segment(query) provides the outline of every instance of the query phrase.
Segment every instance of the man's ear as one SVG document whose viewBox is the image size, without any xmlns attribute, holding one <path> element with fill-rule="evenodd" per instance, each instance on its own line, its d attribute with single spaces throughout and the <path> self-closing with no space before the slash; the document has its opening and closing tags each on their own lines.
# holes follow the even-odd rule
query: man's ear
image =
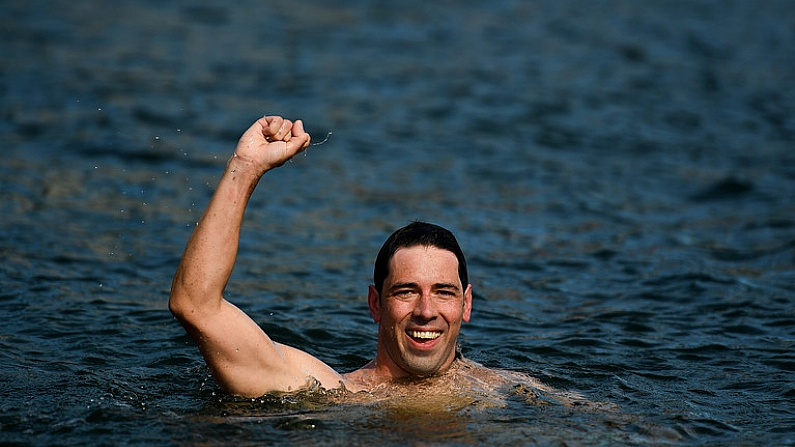
<svg viewBox="0 0 795 447">
<path fill-rule="evenodd" d="M 372 318 L 376 323 L 380 323 L 381 319 L 381 308 L 380 293 L 376 289 L 374 285 L 370 285 L 368 291 L 368 303 Z"/>
<path fill-rule="evenodd" d="M 462 320 L 465 322 L 469 322 L 471 316 L 472 306 L 472 287 L 470 283 L 466 289 L 464 293 L 464 306 Z"/>
</svg>

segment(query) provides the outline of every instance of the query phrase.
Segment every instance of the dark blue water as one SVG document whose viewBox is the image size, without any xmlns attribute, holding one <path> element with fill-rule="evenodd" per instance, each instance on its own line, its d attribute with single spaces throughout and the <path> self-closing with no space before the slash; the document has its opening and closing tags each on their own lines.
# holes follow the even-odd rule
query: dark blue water
<svg viewBox="0 0 795 447">
<path fill-rule="evenodd" d="M 33 0 L 0 4 L 0 445 L 636 445 L 759 446 L 795 444 L 795 9 L 790 1 L 492 1 L 488 2 L 350 1 L 51 1 Z M 367 313 L 366 292 L 375 252 L 392 229 L 419 218 L 454 229 L 469 259 L 475 299 L 473 320 L 462 329 L 463 355 L 492 367 L 529 373 L 551 384 L 617 406 L 615 411 L 588 411 L 530 401 L 510 391 L 500 406 L 341 403 L 324 395 L 273 397 L 241 402 L 217 392 L 194 345 L 165 309 L 170 282 L 183 248 L 240 133 L 265 112 L 303 119 L 318 142 L 330 131 L 330 139 L 263 179 L 248 211 L 239 260 L 227 293 L 276 339 L 311 352 L 342 371 L 355 370 L 375 354 L 375 327 Z"/>
</svg>

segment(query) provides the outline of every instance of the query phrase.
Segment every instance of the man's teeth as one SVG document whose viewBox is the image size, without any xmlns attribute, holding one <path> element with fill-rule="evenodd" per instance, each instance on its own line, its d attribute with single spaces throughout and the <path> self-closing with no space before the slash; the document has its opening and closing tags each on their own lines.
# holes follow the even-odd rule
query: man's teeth
<svg viewBox="0 0 795 447">
<path fill-rule="evenodd" d="M 407 331 L 408 335 L 413 338 L 418 339 L 434 339 L 438 338 L 441 334 L 440 332 L 424 331 Z"/>
</svg>

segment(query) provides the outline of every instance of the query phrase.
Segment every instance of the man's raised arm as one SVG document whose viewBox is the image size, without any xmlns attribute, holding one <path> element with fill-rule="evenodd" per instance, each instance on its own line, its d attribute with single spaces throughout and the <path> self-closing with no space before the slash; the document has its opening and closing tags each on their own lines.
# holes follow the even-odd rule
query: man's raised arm
<svg viewBox="0 0 795 447">
<path fill-rule="evenodd" d="M 290 391 L 305 385 L 309 376 L 314 377 L 326 388 L 338 387 L 342 378 L 326 364 L 304 352 L 272 341 L 247 315 L 223 298 L 223 292 L 230 277 L 236 259 L 244 211 L 250 197 L 264 173 L 283 164 L 293 156 L 309 147 L 310 139 L 299 119 L 294 123 L 277 116 L 266 116 L 254 123 L 241 137 L 212 198 L 189 240 L 173 281 L 169 302 L 170 310 L 196 342 L 213 374 L 215 381 L 228 392 L 244 396 L 256 397 L 270 391 Z"/>
</svg>

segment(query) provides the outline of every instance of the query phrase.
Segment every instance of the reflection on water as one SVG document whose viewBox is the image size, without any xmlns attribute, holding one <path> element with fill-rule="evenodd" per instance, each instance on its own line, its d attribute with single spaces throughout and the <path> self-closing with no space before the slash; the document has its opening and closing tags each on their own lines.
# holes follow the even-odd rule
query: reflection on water
<svg viewBox="0 0 795 447">
<path fill-rule="evenodd" d="M 191 441 L 208 437 L 220 426 L 233 425 L 240 428 L 266 424 L 294 441 L 307 441 L 314 438 L 313 444 L 336 445 L 341 439 L 340 432 L 350 433 L 352 437 L 343 438 L 348 445 L 367 445 L 374 442 L 402 445 L 511 445 L 533 443 L 543 444 L 563 439 L 570 443 L 579 443 L 613 445 L 617 442 L 663 445 L 669 442 L 681 440 L 682 435 L 671 428 L 657 426 L 636 416 L 625 414 L 613 406 L 582 401 L 565 403 L 525 384 L 504 380 L 498 388 L 474 389 L 470 381 L 465 385 L 449 375 L 445 377 L 368 392 L 325 391 L 317 388 L 289 394 L 269 395 L 254 399 L 242 399 L 223 395 L 204 408 L 205 416 L 192 421 L 203 427 L 201 431 L 192 435 Z M 506 372 L 505 378 L 518 379 L 516 374 Z M 332 439 L 322 439 L 323 434 L 335 433 Z"/>
<path fill-rule="evenodd" d="M 32 0 L 0 3 L 0 321 L 0 444 L 15 445 L 470 445 L 794 445 L 795 322 L 795 109 L 794 10 L 789 1 L 588 1 L 378 2 L 300 0 L 199 5 L 183 0 L 121 2 Z M 341 402 L 320 394 L 283 402 L 242 402 L 218 394 L 196 349 L 165 308 L 170 281 L 185 244 L 240 133 L 263 112 L 303 118 L 318 142 L 330 131 L 333 137 L 263 180 L 248 209 L 239 259 L 227 295 L 279 341 L 303 348 L 344 372 L 363 366 L 375 352 L 375 327 L 367 314 L 366 293 L 375 252 L 390 232 L 416 218 L 453 228 L 468 256 L 475 295 L 472 321 L 462 328 L 462 354 L 482 364 L 539 378 L 546 386 L 578 393 L 607 407 L 571 406 L 537 387 L 508 387 L 498 400 L 480 394 Z"/>
</svg>

